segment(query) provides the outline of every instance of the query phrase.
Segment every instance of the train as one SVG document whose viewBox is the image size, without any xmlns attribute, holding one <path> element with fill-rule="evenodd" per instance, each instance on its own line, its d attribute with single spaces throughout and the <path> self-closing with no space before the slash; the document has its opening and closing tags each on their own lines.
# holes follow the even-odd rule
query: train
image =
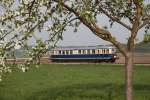
<svg viewBox="0 0 150 100">
<path fill-rule="evenodd" d="M 116 61 L 117 57 L 116 51 L 117 51 L 115 47 L 113 46 L 74 46 L 72 47 L 56 47 L 51 50 L 50 56 L 50 60 L 53 62 L 96 62 L 94 63 L 99 62 L 107 62 L 114 63 Z"/>
</svg>

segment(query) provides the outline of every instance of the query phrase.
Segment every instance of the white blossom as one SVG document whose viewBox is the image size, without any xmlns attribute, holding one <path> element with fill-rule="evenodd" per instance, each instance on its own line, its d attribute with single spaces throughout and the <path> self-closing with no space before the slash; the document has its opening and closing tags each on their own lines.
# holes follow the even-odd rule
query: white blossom
<svg viewBox="0 0 150 100">
<path fill-rule="evenodd" d="M 32 56 L 30 59 L 29 57 L 29 61 L 33 60 Z"/>
<path fill-rule="evenodd" d="M 1 15 L 0 20 L 4 20 L 5 18 L 6 17 L 2 16 Z"/>
<path fill-rule="evenodd" d="M 0 45 L 5 43 L 5 41 L 4 40 L 0 40 Z"/>
<path fill-rule="evenodd" d="M 17 44 L 16 43 L 14 47 L 16 50 L 21 48 L 21 45 Z"/>
<path fill-rule="evenodd" d="M 24 67 L 21 68 L 22 72 L 26 72 L 26 68 Z"/>
<path fill-rule="evenodd" d="M 16 17 L 18 15 L 20 15 L 20 13 L 21 12 L 17 11 L 15 13 Z"/>
<path fill-rule="evenodd" d="M 21 46 L 19 42 L 17 40 L 14 47 L 16 50 L 21 48 Z"/>
<path fill-rule="evenodd" d="M 92 12 L 89 11 L 85 11 L 85 14 L 90 14 Z"/>
<path fill-rule="evenodd" d="M 46 45 L 45 48 L 48 49 L 48 45 Z"/>
<path fill-rule="evenodd" d="M 28 4 L 29 2 L 29 0 L 23 0 L 24 4 Z"/>
<path fill-rule="evenodd" d="M 44 28 L 45 31 L 48 31 L 49 29 L 49 27 Z"/>
<path fill-rule="evenodd" d="M 33 45 L 32 49 L 36 49 Z"/>
<path fill-rule="evenodd" d="M 0 31 L 3 32 L 5 30 L 2 28 L 0 28 Z"/>
</svg>

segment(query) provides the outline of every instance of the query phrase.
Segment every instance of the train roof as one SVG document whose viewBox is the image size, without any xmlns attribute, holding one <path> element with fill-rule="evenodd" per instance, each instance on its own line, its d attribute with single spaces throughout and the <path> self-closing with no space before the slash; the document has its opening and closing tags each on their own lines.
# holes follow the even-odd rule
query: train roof
<svg viewBox="0 0 150 100">
<path fill-rule="evenodd" d="M 102 49 L 115 48 L 115 47 L 111 45 L 112 46 L 104 45 L 99 45 L 101 46 L 97 45 L 99 46 L 74 46 L 60 47 L 56 47 L 51 50 L 74 50 L 87 49 Z"/>
</svg>

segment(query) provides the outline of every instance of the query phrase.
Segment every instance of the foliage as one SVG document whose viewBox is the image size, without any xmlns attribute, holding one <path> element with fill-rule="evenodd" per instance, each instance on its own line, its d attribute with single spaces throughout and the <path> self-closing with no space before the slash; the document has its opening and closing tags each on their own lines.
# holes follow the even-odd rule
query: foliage
<svg viewBox="0 0 150 100">
<path fill-rule="evenodd" d="M 144 42 L 149 42 L 150 40 L 150 33 L 146 33 L 145 35 L 144 33 Z"/>
<path fill-rule="evenodd" d="M 37 41 L 40 39 L 36 37 L 36 34 L 40 32 L 40 33 L 49 32 L 49 39 L 42 42 L 37 42 L 38 47 L 37 45 L 30 51 L 33 52 L 29 54 L 29 59 L 34 60 L 39 59 L 46 50 L 49 44 L 54 43 L 54 44 L 60 39 L 62 39 L 62 34 L 67 28 L 72 27 L 76 30 L 73 30 L 76 32 L 78 27 L 83 24 L 87 27 L 96 35 L 104 40 L 111 42 L 113 44 L 126 56 L 126 52 L 132 50 L 134 46 L 134 41 L 136 37 L 138 31 L 143 27 L 145 27 L 147 32 L 149 28 L 150 16 L 150 4 L 144 3 L 144 0 L 128 0 L 129 2 L 125 0 L 73 0 L 75 1 L 69 0 L 0 0 L 0 6 L 3 12 L 0 16 L 0 42 L 1 46 L 0 48 L 1 66 L 1 70 L 0 77 L 5 71 L 5 64 L 5 58 L 7 58 L 8 51 L 14 51 L 14 49 L 18 49 L 24 46 L 28 52 L 28 46 L 27 41 L 33 37 Z M 131 33 L 131 37 L 128 41 L 127 48 L 119 42 L 116 39 L 108 30 L 101 28 L 103 26 L 99 26 L 97 19 L 100 14 L 106 15 L 110 20 L 110 26 L 112 26 L 114 22 L 118 23 L 129 30 Z M 26 66 L 33 61 L 26 61 Z M 127 24 L 124 19 L 128 20 Z M 6 68 L 7 69 L 10 67 Z"/>
</svg>

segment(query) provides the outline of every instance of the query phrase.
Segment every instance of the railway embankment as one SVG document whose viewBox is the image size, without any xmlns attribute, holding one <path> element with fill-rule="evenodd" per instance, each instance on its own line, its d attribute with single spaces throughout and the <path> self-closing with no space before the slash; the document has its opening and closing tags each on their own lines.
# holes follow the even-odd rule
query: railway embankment
<svg viewBox="0 0 150 100">
<path fill-rule="evenodd" d="M 150 53 L 135 53 L 134 56 L 134 63 L 139 64 L 150 64 Z M 20 64 L 24 63 L 24 61 L 28 58 L 19 58 L 14 61 L 13 59 L 8 59 L 7 62 L 13 64 L 13 63 Z M 118 58 L 115 63 L 118 64 L 124 64 L 125 63 L 125 59 L 123 55 L 119 53 L 117 54 L 118 56 Z M 50 57 L 44 57 L 40 59 L 42 60 L 40 62 L 43 64 L 49 64 L 54 63 L 50 61 L 49 58 Z M 87 62 L 82 62 L 85 63 Z"/>
<path fill-rule="evenodd" d="M 135 53 L 134 56 L 134 63 L 139 64 L 150 64 L 150 53 Z M 125 63 L 125 59 L 123 55 L 119 53 L 117 54 L 119 58 L 119 59 L 116 60 L 116 64 L 124 64 Z"/>
</svg>

